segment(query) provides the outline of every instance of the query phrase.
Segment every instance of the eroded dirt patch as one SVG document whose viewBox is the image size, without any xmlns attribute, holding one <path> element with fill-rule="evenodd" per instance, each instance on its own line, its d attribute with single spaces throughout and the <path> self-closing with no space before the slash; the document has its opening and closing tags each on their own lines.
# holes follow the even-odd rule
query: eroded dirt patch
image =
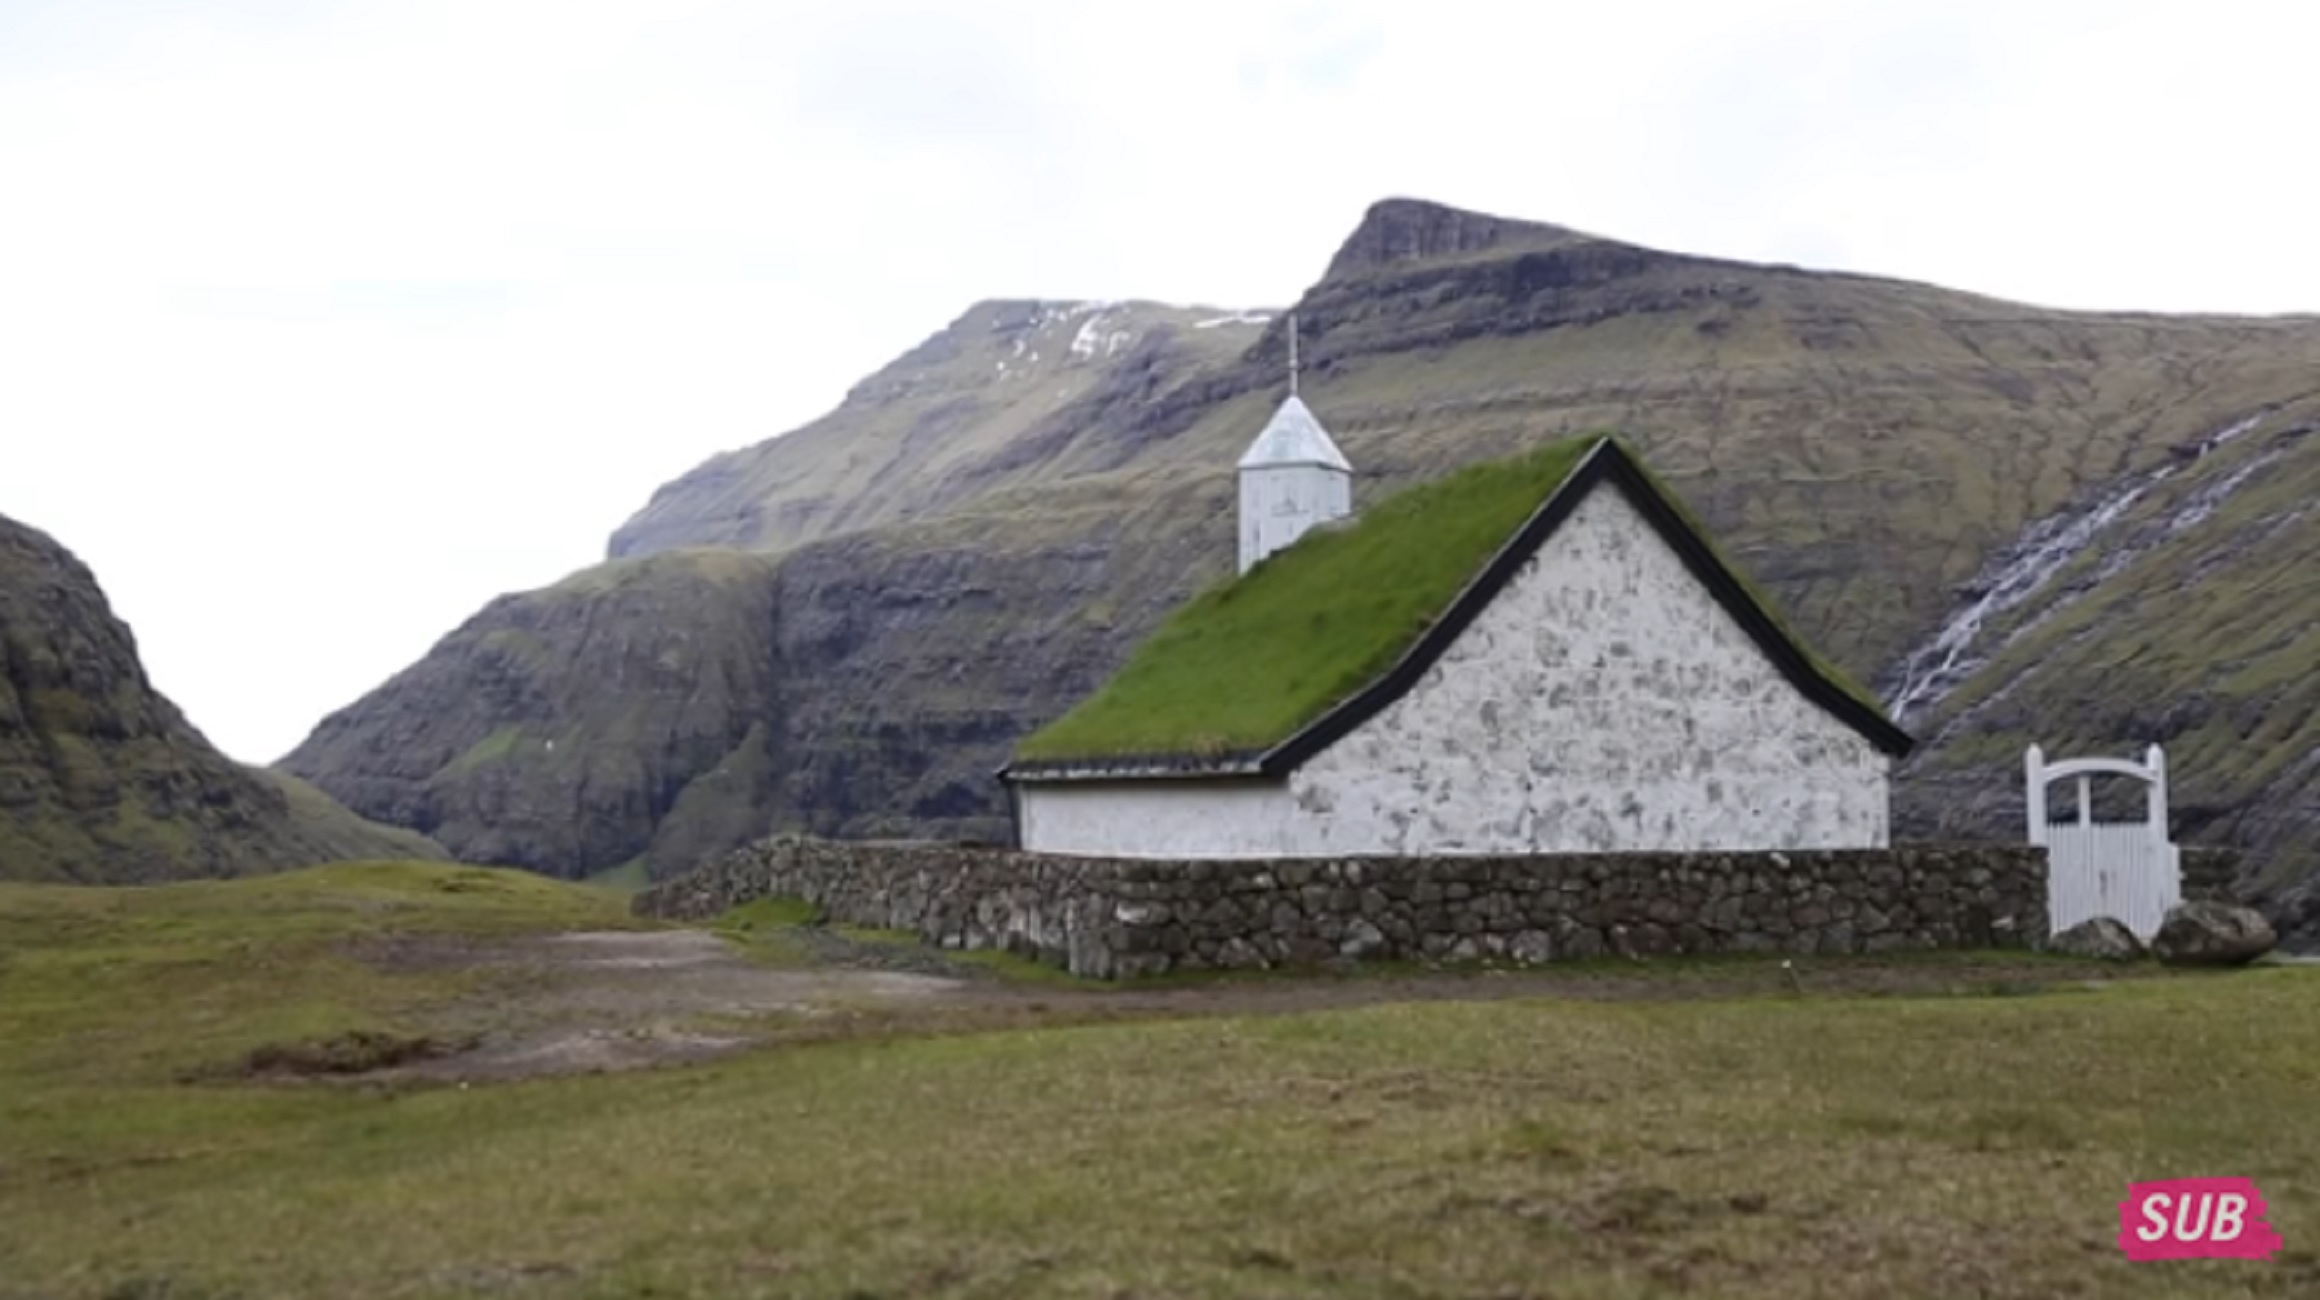
<svg viewBox="0 0 2320 1300">
<path fill-rule="evenodd" d="M 453 1056 L 474 1048 L 475 1041 L 395 1034 L 376 1031 L 354 1031 L 314 1042 L 266 1044 L 247 1053 L 242 1072 L 253 1077 L 285 1077 L 365 1074 Z"/>
<path fill-rule="evenodd" d="M 568 933 L 488 942 L 453 936 L 401 936 L 356 945 L 352 955 L 389 973 L 465 971 L 475 976 L 475 992 L 433 1016 L 438 1026 L 426 1041 L 459 1043 L 461 1050 L 414 1053 L 367 1069 L 311 1071 L 372 1081 L 460 1082 L 619 1070 L 711 1059 L 791 1032 L 798 1023 L 865 1009 L 901 1008 L 953 999 L 969 980 L 875 970 L 812 967 L 791 969 L 762 965 L 722 938 L 699 929 Z"/>
<path fill-rule="evenodd" d="M 354 955 L 387 972 L 469 972 L 474 993 L 436 1015 L 408 1053 L 377 1042 L 320 1046 L 317 1067 L 287 1073 L 373 1081 L 462 1082 L 629 1069 L 706 1060 L 760 1045 L 870 1036 L 956 1033 L 1134 1018 L 1298 1013 L 1389 1002 L 1531 998 L 1602 1000 L 1722 999 L 1766 996 L 2025 995 L 2068 990 L 2147 972 L 2098 964 L 1998 958 L 1978 962 L 1856 959 L 1711 965 L 1669 960 L 1627 967 L 1414 971 L 1348 968 L 1296 976 L 1119 986 L 1024 983 L 928 947 L 857 939 L 808 925 L 779 934 L 786 961 L 769 965 L 740 944 L 701 929 L 583 932 L 488 941 L 445 936 L 405 936 L 365 943 Z M 374 1048 L 392 1059 L 362 1060 Z"/>
</svg>

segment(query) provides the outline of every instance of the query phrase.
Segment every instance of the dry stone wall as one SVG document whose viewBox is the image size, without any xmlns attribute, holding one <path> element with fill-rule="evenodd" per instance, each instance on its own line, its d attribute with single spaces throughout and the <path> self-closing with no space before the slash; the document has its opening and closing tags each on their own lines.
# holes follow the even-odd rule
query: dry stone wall
<svg viewBox="0 0 2320 1300">
<path fill-rule="evenodd" d="M 2180 886 L 2181 897 L 2186 901 L 2240 902 L 2238 883 L 2242 860 L 2237 850 L 2227 847 L 2183 846 L 2179 848 Z"/>
<path fill-rule="evenodd" d="M 1528 964 L 1603 956 L 1750 952 L 1851 953 L 1961 947 L 2026 947 L 2043 943 L 2047 930 L 2044 850 L 2027 845 L 1919 844 L 1872 850 L 1251 861 L 1182 861 L 1062 857 L 946 844 L 837 842 L 779 838 L 753 844 L 637 896 L 639 914 L 698 921 L 765 896 L 807 899 L 836 921 L 913 932 L 927 942 L 950 948 L 1011 950 L 1092 978 L 1127 978 L 1181 970 L 1316 965 L 1339 959 L 1505 960 Z"/>
</svg>

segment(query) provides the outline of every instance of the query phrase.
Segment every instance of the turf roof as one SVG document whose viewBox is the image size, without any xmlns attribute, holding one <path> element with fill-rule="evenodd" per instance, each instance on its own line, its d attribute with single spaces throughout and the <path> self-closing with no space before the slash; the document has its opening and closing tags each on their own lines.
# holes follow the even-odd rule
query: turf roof
<svg viewBox="0 0 2320 1300">
<path fill-rule="evenodd" d="M 1589 436 L 1551 443 L 1519 457 L 1467 467 L 1379 502 L 1344 525 L 1320 529 L 1190 601 L 1135 651 L 1117 676 L 1071 711 L 1018 744 L 1010 776 L 1056 775 L 1077 768 L 1245 772 L 1293 766 L 1405 689 L 1410 678 L 1487 602 L 1598 479 L 1615 478 L 1796 683 L 1894 753 L 1910 746 L 1866 691 L 1797 641 L 1779 621 L 1762 592 L 1731 568 L 1678 499 L 1611 438 Z M 1589 483 L 1571 483 L 1584 465 Z"/>
</svg>

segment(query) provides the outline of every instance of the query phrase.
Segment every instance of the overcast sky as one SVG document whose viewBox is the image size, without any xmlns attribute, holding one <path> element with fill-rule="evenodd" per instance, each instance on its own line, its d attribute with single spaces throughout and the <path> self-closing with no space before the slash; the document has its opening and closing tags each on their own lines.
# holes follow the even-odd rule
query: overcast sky
<svg viewBox="0 0 2320 1300">
<path fill-rule="evenodd" d="M 137 635 L 155 683 L 235 757 L 270 762 L 500 592 L 539 586 L 600 558 L 606 535 L 660 484 L 712 453 L 785 431 L 833 406 L 850 384 L 985 297 L 1129 298 L 1265 307 L 1294 299 L 1374 199 L 1410 194 L 1679 250 L 1900 275 L 2050 305 L 2276 313 L 2320 310 L 2310 63 L 2320 26 L 2284 4 L 1796 3 L 1368 3 L 713 3 L 706 0 L 399 0 L 371 5 L 255 0 L 0 0 L 0 512 L 49 530 L 90 564 Z"/>
</svg>

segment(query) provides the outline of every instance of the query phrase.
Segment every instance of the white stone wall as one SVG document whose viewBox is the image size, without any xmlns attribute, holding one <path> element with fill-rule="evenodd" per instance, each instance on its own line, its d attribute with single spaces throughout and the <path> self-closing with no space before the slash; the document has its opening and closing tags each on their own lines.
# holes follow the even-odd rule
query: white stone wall
<svg viewBox="0 0 2320 1300">
<path fill-rule="evenodd" d="M 1288 545 L 1317 524 L 1344 517 L 1351 512 L 1350 474 L 1316 465 L 1287 465 L 1242 470 L 1239 475 L 1240 569 L 1244 573 L 1260 559 Z"/>
<path fill-rule="evenodd" d="M 1068 855 L 1169 858 L 1252 858 L 1305 856 L 1313 852 L 1313 827 L 1290 797 L 1286 782 L 1204 782 L 1153 780 L 1127 785 L 1046 784 L 1021 786 L 1019 808 L 1022 845 L 1027 850 Z"/>
<path fill-rule="evenodd" d="M 1889 760 L 1858 733 L 1797 692 L 1617 490 L 1607 485 L 1593 494 L 1409 693 L 1280 783 L 1023 786 L 1024 847 L 1043 852 L 1154 857 L 1225 857 L 1872 848 L 1888 844 Z"/>
</svg>

